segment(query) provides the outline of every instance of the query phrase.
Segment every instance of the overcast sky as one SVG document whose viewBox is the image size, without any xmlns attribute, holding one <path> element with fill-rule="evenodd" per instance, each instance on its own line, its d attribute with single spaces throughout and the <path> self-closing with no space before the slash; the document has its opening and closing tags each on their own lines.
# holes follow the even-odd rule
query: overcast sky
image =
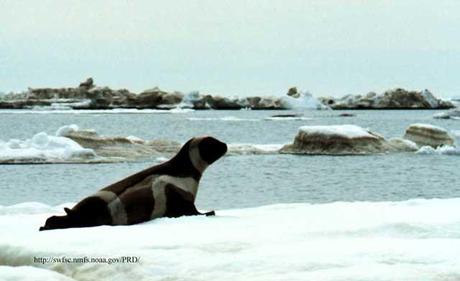
<svg viewBox="0 0 460 281">
<path fill-rule="evenodd" d="M 437 95 L 447 97 L 460 95 L 460 1 L 428 1 L 414 0 L 384 1 L 344 0 L 222 1 L 216 0 L 150 1 L 0 1 L 0 91 L 24 90 L 29 86 L 73 86 L 86 77 L 93 76 L 96 84 L 119 88 L 124 87 L 136 91 L 157 86 L 164 89 L 188 91 L 192 90 L 229 95 L 283 95 L 290 86 L 308 90 L 317 96 L 326 95 L 362 94 L 371 91 L 382 91 L 389 88 L 430 89 Z"/>
</svg>

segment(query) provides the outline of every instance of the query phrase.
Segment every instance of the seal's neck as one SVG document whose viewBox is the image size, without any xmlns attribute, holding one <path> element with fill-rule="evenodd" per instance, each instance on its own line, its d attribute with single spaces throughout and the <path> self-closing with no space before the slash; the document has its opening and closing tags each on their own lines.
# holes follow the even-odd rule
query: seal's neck
<svg viewBox="0 0 460 281">
<path fill-rule="evenodd" d="M 194 168 L 202 174 L 204 171 L 209 165 L 206 161 L 203 160 L 200 154 L 199 145 L 200 141 L 201 143 L 201 138 L 195 138 L 191 140 L 189 144 L 188 155 L 192 164 Z"/>
<path fill-rule="evenodd" d="M 199 150 L 199 140 L 195 139 L 190 139 L 187 143 L 183 145 L 179 152 L 171 159 L 164 165 L 166 165 L 183 176 L 192 176 L 198 180 L 202 177 L 201 176 L 208 165 L 201 157 Z"/>
</svg>

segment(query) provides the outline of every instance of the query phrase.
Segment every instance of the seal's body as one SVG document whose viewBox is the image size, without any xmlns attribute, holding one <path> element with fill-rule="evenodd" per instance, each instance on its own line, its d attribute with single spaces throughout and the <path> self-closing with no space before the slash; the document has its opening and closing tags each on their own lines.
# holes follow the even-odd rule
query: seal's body
<svg viewBox="0 0 460 281">
<path fill-rule="evenodd" d="M 187 215 L 202 215 L 197 210 L 194 203 L 197 193 L 200 177 L 207 167 L 226 153 L 227 145 L 210 136 L 190 139 L 172 159 L 164 163 L 144 170 L 106 187 L 79 202 L 72 209 L 64 208 L 66 215 L 62 216 L 53 216 L 47 219 L 45 225 L 39 229 L 44 230 L 77 227 L 85 227 L 101 225 L 126 225 L 139 223 L 161 217 L 177 217 Z M 203 215 L 214 215 L 213 210 Z"/>
</svg>

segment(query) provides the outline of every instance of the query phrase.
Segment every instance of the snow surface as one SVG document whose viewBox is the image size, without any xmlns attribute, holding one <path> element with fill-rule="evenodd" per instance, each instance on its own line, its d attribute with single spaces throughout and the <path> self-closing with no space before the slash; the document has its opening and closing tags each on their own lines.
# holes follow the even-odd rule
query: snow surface
<svg viewBox="0 0 460 281">
<path fill-rule="evenodd" d="M 48 207 L 35 203 L 25 203 L 18 206 L 0 207 L 0 266 L 0 276 L 14 276 L 9 280 L 61 280 L 52 273 L 57 272 L 75 280 L 247 280 L 359 280 L 363 281 L 398 280 L 458 280 L 460 276 L 460 199 L 411 200 L 400 202 L 339 202 L 324 204 L 283 204 L 244 209 L 226 210 L 216 210 L 217 217 L 185 217 L 174 219 L 164 218 L 133 226 L 98 227 L 37 232 L 49 215 L 63 213 L 62 207 Z M 34 262 L 34 257 L 71 258 L 95 258 L 104 257 L 112 263 L 98 263 Z M 122 263 L 112 259 L 122 256 L 134 256 L 141 260 L 136 263 Z"/>
<path fill-rule="evenodd" d="M 11 139 L 5 142 L 5 141 L 0 140 L 0 162 L 21 162 L 25 161 L 30 162 L 54 162 L 65 161 L 75 159 L 88 159 L 95 158 L 96 156 L 95 152 L 91 149 L 84 148 L 74 141 L 68 138 L 61 136 L 72 130 L 78 130 L 78 126 L 74 125 L 59 127 L 54 137 L 44 132 L 37 133 L 30 139 L 23 140 L 15 139 Z"/>
<path fill-rule="evenodd" d="M 0 280 L 5 281 L 35 280 L 58 281 L 70 281 L 75 280 L 64 275 L 48 270 L 30 266 L 22 266 L 16 267 L 0 266 Z"/>
<path fill-rule="evenodd" d="M 303 126 L 299 128 L 299 132 L 305 133 L 306 134 L 325 135 L 338 136 L 348 138 L 358 138 L 362 137 L 375 138 L 375 136 L 371 134 L 365 129 L 361 127 L 354 125 L 322 125 L 320 126 Z"/>
</svg>

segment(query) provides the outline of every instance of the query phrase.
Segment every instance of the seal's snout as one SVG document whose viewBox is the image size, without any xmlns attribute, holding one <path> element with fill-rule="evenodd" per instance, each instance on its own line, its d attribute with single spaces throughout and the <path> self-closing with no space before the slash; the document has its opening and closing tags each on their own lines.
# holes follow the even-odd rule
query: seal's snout
<svg viewBox="0 0 460 281">
<path fill-rule="evenodd" d="M 217 154 L 221 155 L 219 157 L 223 156 L 227 151 L 228 147 L 227 147 L 226 143 L 220 141 L 216 139 L 215 138 L 216 143 L 215 144 L 215 149 L 217 153 Z"/>
<path fill-rule="evenodd" d="M 226 143 L 222 142 L 217 139 L 212 137 L 208 137 L 209 148 L 207 149 L 209 150 L 214 154 L 216 158 L 214 161 L 218 159 L 224 155 L 227 151 L 227 147 Z"/>
</svg>

